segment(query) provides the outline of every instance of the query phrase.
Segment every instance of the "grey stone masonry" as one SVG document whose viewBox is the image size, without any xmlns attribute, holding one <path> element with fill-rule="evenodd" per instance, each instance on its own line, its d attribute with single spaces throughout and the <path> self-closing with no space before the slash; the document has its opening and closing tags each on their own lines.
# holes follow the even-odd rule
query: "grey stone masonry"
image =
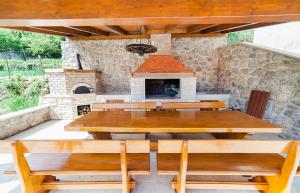
<svg viewBox="0 0 300 193">
<path fill-rule="evenodd" d="M 264 115 L 264 119 L 268 120 L 285 128 L 284 133 L 288 137 L 300 139 L 300 58 L 283 53 L 281 53 L 256 46 L 248 44 L 237 44 L 234 45 L 223 47 L 219 49 L 219 71 L 218 75 L 219 83 L 218 87 L 223 90 L 231 92 L 230 105 L 232 107 L 240 108 L 244 111 L 247 107 L 247 104 L 251 90 L 255 89 L 267 91 L 271 92 L 271 97 Z"/>
<path fill-rule="evenodd" d="M 153 53 L 156 55 L 166 55 L 171 54 L 171 34 L 152 34 L 151 37 L 151 42 L 156 48 L 157 46 L 157 52 Z"/>
<path fill-rule="evenodd" d="M 93 69 L 101 71 L 101 89 L 102 93 L 130 93 L 130 76 L 133 71 L 139 67 L 149 55 L 146 55 L 142 57 L 132 53 L 126 52 L 125 47 L 128 44 L 133 43 L 137 43 L 141 40 L 135 39 L 129 40 L 123 39 L 125 40 L 100 40 L 80 41 L 68 40 L 62 43 L 63 68 L 77 68 L 76 53 L 80 54 L 81 62 L 84 69 Z M 163 52 L 167 53 L 170 46 L 171 46 L 171 54 L 184 64 L 196 72 L 201 72 L 201 76 L 197 76 L 197 91 L 215 91 L 217 84 L 217 66 L 218 56 L 216 53 L 216 49 L 226 45 L 226 37 L 208 38 L 172 38 L 171 43 L 169 34 L 161 36 L 158 34 L 152 36 L 151 42 L 156 45 L 159 41 L 164 43 L 158 48 Z M 148 40 L 143 39 L 142 42 L 148 43 Z"/>
</svg>

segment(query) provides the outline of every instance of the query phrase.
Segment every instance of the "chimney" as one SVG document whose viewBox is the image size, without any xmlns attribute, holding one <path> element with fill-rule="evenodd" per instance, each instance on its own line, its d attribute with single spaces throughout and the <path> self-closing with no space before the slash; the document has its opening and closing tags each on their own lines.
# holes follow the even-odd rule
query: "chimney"
<svg viewBox="0 0 300 193">
<path fill-rule="evenodd" d="M 171 34 L 152 34 L 151 37 L 151 41 L 152 45 L 156 46 L 157 48 L 157 52 L 154 53 L 154 55 L 170 55 L 171 53 Z"/>
</svg>

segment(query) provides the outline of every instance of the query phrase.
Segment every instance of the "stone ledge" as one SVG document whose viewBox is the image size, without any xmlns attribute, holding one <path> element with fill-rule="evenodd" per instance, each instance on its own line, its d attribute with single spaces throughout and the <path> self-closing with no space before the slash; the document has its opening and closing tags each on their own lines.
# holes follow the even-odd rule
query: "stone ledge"
<svg viewBox="0 0 300 193">
<path fill-rule="evenodd" d="M 286 52 L 284 52 L 284 51 L 269 47 L 260 45 L 258 44 L 250 43 L 246 42 L 242 42 L 240 43 L 233 44 L 231 45 L 227 45 L 219 48 L 217 49 L 221 49 L 225 47 L 229 47 L 239 45 L 247 46 L 259 49 L 266 51 L 271 52 L 282 55 L 289 57 L 295 58 L 296 59 L 300 59 L 300 55 L 292 53 Z"/>
<path fill-rule="evenodd" d="M 51 105 L 42 105 L 40 106 L 31 108 L 3 115 L 0 116 L 0 139 L 3 139 L 16 134 L 20 132 L 30 128 L 46 121 L 50 120 L 50 109 Z"/>
<path fill-rule="evenodd" d="M 99 73 L 98 71 L 94 70 L 88 70 L 72 69 L 47 69 L 44 71 L 48 74 L 66 73 L 79 73 L 84 74 L 88 73 L 92 74 Z"/>
<path fill-rule="evenodd" d="M 36 107 L 35 107 L 22 110 L 18 111 L 5 114 L 1 115 L 0 116 L 0 121 L 5 121 L 3 120 L 10 119 L 16 117 L 25 115 L 26 114 L 32 113 L 40 110 L 46 109 L 54 105 L 41 105 Z"/>
</svg>

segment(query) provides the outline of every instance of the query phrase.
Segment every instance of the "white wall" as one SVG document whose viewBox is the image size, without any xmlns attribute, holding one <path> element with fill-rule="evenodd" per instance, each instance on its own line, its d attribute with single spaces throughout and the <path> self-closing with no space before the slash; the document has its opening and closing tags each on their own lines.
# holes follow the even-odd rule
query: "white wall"
<svg viewBox="0 0 300 193">
<path fill-rule="evenodd" d="M 300 55 L 300 22 L 293 22 L 289 23 L 281 24 L 265 27 L 255 29 L 254 38 L 253 43 L 272 48 L 280 50 L 286 52 L 288 52 Z"/>
</svg>

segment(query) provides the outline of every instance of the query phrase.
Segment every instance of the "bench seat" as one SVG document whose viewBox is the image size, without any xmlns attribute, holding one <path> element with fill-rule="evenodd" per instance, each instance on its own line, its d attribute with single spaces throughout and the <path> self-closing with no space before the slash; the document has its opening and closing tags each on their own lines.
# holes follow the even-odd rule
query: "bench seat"
<svg viewBox="0 0 300 193">
<path fill-rule="evenodd" d="M 196 154 L 190 153 L 188 156 L 187 175 L 249 175 L 254 176 L 258 175 L 269 176 L 278 175 L 280 172 L 285 159 L 278 154 L 212 154 Z M 157 166 L 158 174 L 163 175 L 178 175 L 180 168 L 180 162 L 181 154 L 173 153 L 162 153 L 157 155 Z M 298 168 L 297 175 L 300 175 L 300 168 Z"/>
<path fill-rule="evenodd" d="M 116 154 L 112 153 L 111 154 L 91 153 L 75 153 L 71 154 L 63 153 L 36 153 L 28 156 L 27 159 L 32 175 L 59 175 L 78 174 L 82 175 L 86 174 L 103 175 L 121 175 L 121 171 L 120 154 Z M 144 154 L 129 153 L 127 156 L 128 170 L 128 174 L 141 175 L 150 174 L 150 159 L 149 154 Z M 4 172 L 4 174 L 9 175 L 17 175 L 13 166 Z"/>
</svg>

